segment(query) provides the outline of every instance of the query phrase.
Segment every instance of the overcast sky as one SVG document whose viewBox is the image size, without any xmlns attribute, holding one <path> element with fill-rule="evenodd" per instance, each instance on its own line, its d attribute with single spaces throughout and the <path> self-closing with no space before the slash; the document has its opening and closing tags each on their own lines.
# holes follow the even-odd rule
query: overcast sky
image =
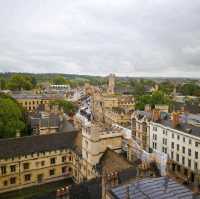
<svg viewBox="0 0 200 199">
<path fill-rule="evenodd" d="M 98 74 L 103 75 L 113 72 L 119 75 L 142 76 L 179 76 L 200 77 L 200 0 L 0 0 L 0 72 L 9 72 L 13 71 L 22 72 L 47 72 L 66 73 L 89 74 Z"/>
</svg>

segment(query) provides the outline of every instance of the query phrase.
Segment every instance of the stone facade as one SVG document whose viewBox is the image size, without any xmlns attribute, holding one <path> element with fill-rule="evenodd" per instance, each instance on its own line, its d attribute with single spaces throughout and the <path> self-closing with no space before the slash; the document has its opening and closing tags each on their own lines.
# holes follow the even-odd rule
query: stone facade
<svg viewBox="0 0 200 199">
<path fill-rule="evenodd" d="M 102 93 L 99 93 L 92 96 L 92 111 L 94 115 L 94 119 L 102 122 L 106 122 L 107 119 L 112 121 L 117 121 L 121 123 L 120 119 L 118 117 L 120 116 L 119 112 L 119 110 L 121 110 L 120 112 L 123 113 L 122 123 L 126 123 L 128 119 L 126 118 L 129 117 L 129 122 L 130 120 L 131 116 L 130 112 L 134 110 L 135 103 L 134 101 L 134 97 L 129 95 L 109 95 L 105 93 L 101 94 Z M 106 120 L 105 118 L 106 116 Z"/>
<path fill-rule="evenodd" d="M 167 125 L 153 122 L 150 122 L 150 148 L 156 151 L 165 153 L 169 156 L 168 168 L 168 172 L 177 175 L 185 181 L 195 184 L 199 184 L 199 174 L 200 162 L 199 157 L 200 151 L 199 147 L 200 143 L 200 137 L 193 134 L 185 132 L 182 130 L 171 127 Z"/>
<path fill-rule="evenodd" d="M 104 153 L 108 147 L 113 150 L 119 152 L 121 152 L 122 142 L 122 131 L 116 128 L 110 128 L 112 127 L 107 128 L 102 124 L 98 123 L 100 124 L 92 124 L 83 126 L 82 133 L 83 136 L 82 141 L 82 149 L 83 163 L 83 167 L 85 166 L 87 171 L 87 175 L 88 179 L 95 177 L 96 173 L 96 172 L 93 168 L 98 164 L 101 157 Z"/>
<path fill-rule="evenodd" d="M 74 178 L 75 182 L 81 182 L 84 180 L 89 180 L 96 177 L 100 174 L 96 168 L 102 156 L 108 148 L 118 153 L 122 151 L 123 135 L 120 128 L 108 126 L 98 122 L 92 123 L 82 123 L 81 126 L 82 130 L 79 132 L 59 133 L 55 134 L 31 136 L 11 139 L 1 140 L 0 147 L 0 193 L 14 190 L 50 182 L 70 177 Z M 17 147 L 16 151 L 13 151 L 13 147 Z"/>
<path fill-rule="evenodd" d="M 11 140 L 7 139 L 10 148 L 17 147 L 19 151 L 14 152 L 7 150 L 7 153 L 1 152 L 0 163 L 0 193 L 10 191 L 27 187 L 46 183 L 70 177 L 73 177 L 76 182 L 79 182 L 83 180 L 84 176 L 81 171 L 81 166 L 82 162 L 81 157 L 76 151 L 72 150 L 70 146 L 68 148 L 63 141 L 63 139 L 72 139 L 71 141 L 73 142 L 72 136 L 64 135 L 58 135 L 53 135 L 31 136 L 27 138 L 18 138 Z M 30 149 L 23 148 L 27 145 Z"/>
<path fill-rule="evenodd" d="M 44 104 L 49 104 L 49 100 L 47 98 L 46 100 L 42 99 L 39 99 L 35 98 L 37 99 L 32 98 L 34 99 L 29 98 L 31 99 L 25 98 L 24 99 L 20 98 L 22 99 L 17 99 L 17 100 L 25 109 L 29 111 L 33 111 L 37 109 L 39 106 L 40 105 L 44 105 L 42 104 L 46 105 Z"/>
<path fill-rule="evenodd" d="M 31 112 L 36 110 L 42 105 L 49 105 L 51 101 L 53 101 L 57 99 L 65 99 L 65 96 L 61 95 L 53 94 L 24 94 L 23 92 L 19 94 L 12 94 L 12 97 L 18 101 L 26 110 Z"/>
<path fill-rule="evenodd" d="M 125 112 L 123 109 L 113 108 L 114 109 L 109 109 L 105 111 L 105 122 L 109 124 L 111 124 L 115 123 L 125 127 L 130 126 L 131 122 L 130 118 L 131 118 L 132 111 Z"/>
<path fill-rule="evenodd" d="M 132 114 L 131 123 L 132 135 L 133 139 L 135 139 L 141 148 L 142 149 L 148 151 L 149 151 L 149 124 L 151 115 L 146 112 L 142 112 L 138 111 L 139 112 L 135 112 Z"/>
<path fill-rule="evenodd" d="M 15 157 L 12 159 L 1 159 L 1 169 L 0 188 L 0 192 L 4 192 L 22 188 L 35 185 L 42 184 L 63 179 L 67 177 L 73 177 L 78 183 L 82 177 L 79 171 L 79 166 L 76 161 L 76 158 L 79 158 L 73 151 L 65 149 L 67 150 L 58 150 L 50 152 L 44 152 L 36 154 L 37 153 L 25 156 Z"/>
</svg>

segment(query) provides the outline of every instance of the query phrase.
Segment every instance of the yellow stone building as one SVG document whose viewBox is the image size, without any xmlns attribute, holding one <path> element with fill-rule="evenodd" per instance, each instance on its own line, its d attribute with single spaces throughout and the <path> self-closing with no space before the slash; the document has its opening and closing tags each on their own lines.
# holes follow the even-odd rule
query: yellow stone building
<svg viewBox="0 0 200 199">
<path fill-rule="evenodd" d="M 115 127 L 105 126 L 105 124 L 99 123 L 90 123 L 88 124 L 82 125 L 82 131 L 73 131 L 65 133 L 59 133 L 44 135 L 38 135 L 7 139 L 0 140 L 0 193 L 11 191 L 31 186 L 43 184 L 71 177 L 78 183 L 84 180 L 88 180 L 97 177 L 98 173 L 95 167 L 106 150 L 109 148 L 118 153 L 121 152 L 123 135 L 120 128 Z"/>
<path fill-rule="evenodd" d="M 123 135 L 121 130 L 116 127 L 106 126 L 106 125 L 102 123 L 98 123 L 94 122 L 96 123 L 92 123 L 84 125 L 82 131 L 82 147 L 83 167 L 85 170 L 84 169 L 83 173 L 88 172 L 84 175 L 87 176 L 87 179 L 90 179 L 98 175 L 94 167 L 98 164 L 101 157 L 107 149 L 108 147 L 116 152 L 121 152 Z"/>
<path fill-rule="evenodd" d="M 91 95 L 91 101 L 92 109 L 94 120 L 100 121 L 101 122 L 105 122 L 109 124 L 114 123 L 112 122 L 117 123 L 121 125 L 125 125 L 130 124 L 131 118 L 131 112 L 134 110 L 135 106 L 135 100 L 133 96 L 131 95 L 126 95 L 116 94 L 115 91 L 115 75 L 111 74 L 109 77 L 107 92 L 103 92 L 99 89 L 93 89 L 93 91 Z"/>
<path fill-rule="evenodd" d="M 118 123 L 119 124 L 127 123 L 129 122 L 130 124 L 131 119 L 131 115 L 130 113 L 134 110 L 135 104 L 134 97 L 129 95 L 118 95 L 116 94 L 112 95 L 105 93 L 101 94 L 100 92 L 96 93 L 92 96 L 92 110 L 94 117 L 95 120 L 103 122 L 110 121 L 114 121 Z M 117 111 L 117 110 L 121 110 L 122 111 Z M 123 116 L 121 115 L 123 112 Z"/>
<path fill-rule="evenodd" d="M 37 109 L 40 105 L 49 105 L 50 101 L 52 101 L 58 99 L 64 99 L 64 97 L 59 95 L 42 95 L 38 94 L 30 95 L 16 94 L 14 95 L 13 93 L 12 97 L 16 99 L 27 111 L 33 111 Z"/>
<path fill-rule="evenodd" d="M 81 151 L 80 147 L 79 132 L 77 131 L 67 133 L 60 133 L 48 135 L 29 136 L 25 137 L 18 138 L 4 139 L 0 140 L 0 193 L 14 190 L 27 187 L 46 183 L 70 177 L 73 177 L 76 182 L 80 182 L 85 177 L 81 170 L 81 160 L 80 155 Z"/>
<path fill-rule="evenodd" d="M 110 110 L 111 109 L 106 110 L 104 116 L 105 114 L 105 119 L 106 123 L 110 124 L 114 124 L 115 123 L 125 127 L 130 126 L 131 122 L 130 118 L 131 118 L 132 111 L 130 111 L 126 112 L 124 109 L 120 108 L 113 108 Z"/>
</svg>

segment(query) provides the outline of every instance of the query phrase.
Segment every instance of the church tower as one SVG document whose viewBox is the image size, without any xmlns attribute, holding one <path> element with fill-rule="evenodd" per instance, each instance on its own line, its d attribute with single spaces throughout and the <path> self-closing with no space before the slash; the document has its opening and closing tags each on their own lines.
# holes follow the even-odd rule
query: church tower
<svg viewBox="0 0 200 199">
<path fill-rule="evenodd" d="M 110 74 L 109 77 L 108 88 L 107 92 L 109 93 L 107 94 L 114 94 L 115 93 L 114 89 L 115 91 L 115 74 Z"/>
</svg>

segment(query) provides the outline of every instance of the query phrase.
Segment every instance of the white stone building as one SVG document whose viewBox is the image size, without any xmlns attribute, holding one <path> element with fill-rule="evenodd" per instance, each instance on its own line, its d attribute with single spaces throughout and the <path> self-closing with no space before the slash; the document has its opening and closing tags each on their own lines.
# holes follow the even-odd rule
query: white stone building
<svg viewBox="0 0 200 199">
<path fill-rule="evenodd" d="M 179 115 L 174 113 L 171 120 L 169 118 L 162 120 L 157 121 L 159 122 L 150 122 L 150 135 L 149 139 L 150 147 L 151 148 L 156 151 L 166 153 L 169 159 L 169 171 L 175 173 L 185 181 L 199 184 L 200 157 L 200 127 L 192 125 L 187 122 L 180 121 Z"/>
</svg>

